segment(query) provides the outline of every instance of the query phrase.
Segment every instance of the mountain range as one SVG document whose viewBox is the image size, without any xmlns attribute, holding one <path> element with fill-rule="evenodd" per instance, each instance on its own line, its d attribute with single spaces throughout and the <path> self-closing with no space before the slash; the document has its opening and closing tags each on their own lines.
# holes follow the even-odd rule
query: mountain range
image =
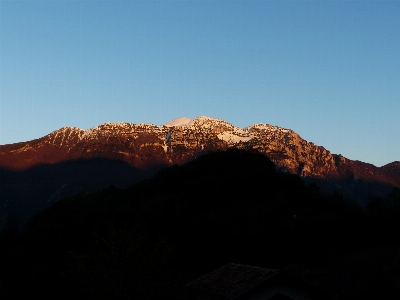
<svg viewBox="0 0 400 300">
<path fill-rule="evenodd" d="M 17 214 L 24 221 L 35 212 L 66 196 L 106 187 L 110 185 L 125 186 L 151 176 L 162 168 L 176 164 L 183 164 L 209 152 L 234 148 L 244 149 L 265 154 L 274 162 L 277 170 L 299 175 L 307 183 L 315 182 L 322 190 L 331 193 L 335 191 L 347 198 L 354 199 L 361 203 L 365 202 L 367 197 L 387 195 L 394 187 L 400 186 L 400 161 L 394 162 L 380 167 L 364 162 L 351 160 L 305 140 L 293 130 L 266 124 L 254 124 L 245 128 L 240 128 L 222 120 L 203 116 L 192 119 L 182 117 L 160 126 L 151 124 L 107 123 L 85 130 L 74 127 L 64 127 L 36 140 L 0 146 L 0 173 L 2 180 L 0 184 L 0 225 L 5 222 L 8 215 Z"/>
</svg>

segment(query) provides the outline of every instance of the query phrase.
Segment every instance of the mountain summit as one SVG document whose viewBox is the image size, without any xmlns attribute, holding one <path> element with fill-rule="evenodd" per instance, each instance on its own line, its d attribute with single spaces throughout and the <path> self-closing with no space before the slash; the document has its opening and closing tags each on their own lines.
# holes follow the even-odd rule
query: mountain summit
<svg viewBox="0 0 400 300">
<path fill-rule="evenodd" d="M 186 163 L 208 152 L 233 148 L 245 149 L 265 154 L 273 161 L 279 171 L 297 174 L 307 182 L 315 182 L 323 189 L 329 192 L 337 191 L 350 198 L 362 199 L 369 195 L 384 195 L 394 187 L 400 186 L 400 163 L 395 162 L 379 168 L 371 164 L 351 160 L 305 140 L 293 130 L 267 124 L 254 124 L 245 128 L 239 128 L 223 120 L 204 116 L 193 118 L 181 117 L 159 126 L 153 124 L 107 123 L 85 130 L 74 127 L 64 127 L 36 140 L 0 146 L 0 171 L 14 172 L 27 172 L 34 167 L 49 166 L 80 160 L 105 159 L 121 163 L 144 174 L 149 170 L 155 171 L 167 166 Z M 68 190 L 69 183 L 67 181 L 58 183 L 63 190 Z M 47 183 L 39 184 L 35 182 L 35 186 L 46 186 Z M 0 198 L 4 203 L 12 200 Z M 20 194 L 19 190 L 8 194 Z M 12 189 L 8 183 L 5 188 Z M 18 183 L 13 184 L 17 189 Z M 119 169 L 115 166 L 115 172 Z M 142 178 L 138 175 L 136 179 Z"/>
<path fill-rule="evenodd" d="M 396 185 L 400 185 L 397 174 L 400 166 L 397 162 L 380 168 L 370 164 L 350 160 L 340 155 L 333 154 L 322 146 L 318 146 L 305 140 L 292 130 L 267 124 L 254 124 L 242 129 L 222 120 L 205 116 L 201 116 L 193 119 L 182 117 L 175 119 L 160 126 L 150 124 L 114 123 L 105 123 L 87 130 L 83 130 L 75 127 L 63 127 L 41 138 L 32 141 L 0 146 L 0 167 L 15 170 L 23 170 L 41 164 L 49 164 L 81 158 L 103 158 L 118 159 L 138 168 L 147 168 L 153 166 L 181 164 L 209 151 L 222 150 L 234 147 L 256 150 L 269 156 L 280 170 L 312 178 L 341 179 L 350 177 L 356 180 L 363 179 Z"/>
<path fill-rule="evenodd" d="M 192 120 L 192 119 L 185 117 L 181 117 L 176 119 L 175 119 L 169 122 L 165 123 L 166 126 L 185 126 L 189 125 L 189 124 Z"/>
</svg>

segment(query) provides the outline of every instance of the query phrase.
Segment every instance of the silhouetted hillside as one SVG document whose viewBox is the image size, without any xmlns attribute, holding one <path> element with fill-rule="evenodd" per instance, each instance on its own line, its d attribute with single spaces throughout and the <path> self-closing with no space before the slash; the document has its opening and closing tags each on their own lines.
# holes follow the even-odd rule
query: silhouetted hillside
<svg viewBox="0 0 400 300">
<path fill-rule="evenodd" d="M 341 195 L 327 196 L 321 194 L 315 184 L 307 186 L 298 176 L 276 172 L 274 164 L 265 155 L 232 149 L 227 151 L 210 153 L 184 165 L 171 167 L 161 171 L 153 178 L 123 189 L 112 187 L 95 193 L 81 194 L 58 201 L 50 208 L 39 213 L 27 223 L 22 233 L 18 233 L 11 218 L 1 234 L 1 293 L 6 300 L 39 295 L 43 298 L 69 298 L 78 294 L 90 299 L 157 299 L 161 298 L 192 299 L 193 295 L 187 294 L 184 285 L 194 279 L 229 262 L 281 269 L 325 290 L 327 297 L 356 299 L 366 293 L 368 286 L 370 294 L 385 286 L 385 291 L 398 292 L 396 285 L 389 282 L 380 283 L 372 277 L 390 266 L 398 266 L 393 262 L 399 253 L 399 240 L 395 234 L 400 213 L 392 209 L 400 198 L 393 192 L 393 202 L 387 201 L 377 214 L 363 212 L 361 208 L 344 200 Z M 396 275 L 386 273 L 388 281 L 396 279 Z M 366 282 L 377 282 L 376 287 Z M 391 218 L 384 218 L 391 211 Z M 370 208 L 374 211 L 372 200 Z"/>
<path fill-rule="evenodd" d="M 124 162 L 116 160 L 103 158 L 97 158 L 95 159 L 81 159 L 73 160 L 52 164 L 39 165 L 26 170 L 13 171 L 0 168 L 0 192 L 0 204 L 0 229 L 4 224 L 9 216 L 15 216 L 20 225 L 24 224 L 28 219 L 38 212 L 50 206 L 60 199 L 79 193 L 83 193 L 96 191 L 112 185 L 122 188 L 126 187 L 147 177 L 153 176 L 156 170 L 152 169 L 142 170 L 135 168 Z"/>
</svg>

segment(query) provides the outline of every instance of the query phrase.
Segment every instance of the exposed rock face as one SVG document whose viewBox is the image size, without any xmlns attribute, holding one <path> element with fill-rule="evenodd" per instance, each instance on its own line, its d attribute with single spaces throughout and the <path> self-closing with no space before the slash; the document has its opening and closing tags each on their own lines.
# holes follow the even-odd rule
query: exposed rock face
<svg viewBox="0 0 400 300">
<path fill-rule="evenodd" d="M 252 149 L 267 154 L 280 170 L 290 172 L 312 180 L 344 181 L 353 184 L 361 182 L 373 182 L 390 186 L 400 186 L 400 162 L 395 162 L 380 168 L 363 162 L 350 160 L 340 155 L 332 154 L 327 150 L 303 139 L 292 130 L 265 124 L 255 124 L 243 129 L 237 127 L 222 120 L 205 117 L 199 117 L 194 119 L 180 118 L 161 126 L 149 124 L 106 123 L 87 130 L 71 127 L 65 127 L 55 131 L 39 139 L 27 142 L 0 146 L 0 167 L 15 170 L 23 170 L 41 164 L 53 164 L 59 162 L 83 158 L 104 158 L 121 160 L 136 168 L 143 169 L 184 163 L 210 151 L 227 149 L 233 147 Z"/>
</svg>

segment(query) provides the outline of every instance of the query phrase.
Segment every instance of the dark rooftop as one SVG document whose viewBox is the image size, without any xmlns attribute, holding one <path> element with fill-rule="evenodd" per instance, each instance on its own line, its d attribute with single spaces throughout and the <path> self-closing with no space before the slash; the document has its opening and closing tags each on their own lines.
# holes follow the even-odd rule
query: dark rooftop
<svg viewBox="0 0 400 300">
<path fill-rule="evenodd" d="M 251 266 L 230 263 L 188 284 L 187 287 L 200 293 L 223 299 L 233 299 L 239 296 L 249 290 L 279 273 L 279 270 L 273 269 L 269 269 Z"/>
</svg>

